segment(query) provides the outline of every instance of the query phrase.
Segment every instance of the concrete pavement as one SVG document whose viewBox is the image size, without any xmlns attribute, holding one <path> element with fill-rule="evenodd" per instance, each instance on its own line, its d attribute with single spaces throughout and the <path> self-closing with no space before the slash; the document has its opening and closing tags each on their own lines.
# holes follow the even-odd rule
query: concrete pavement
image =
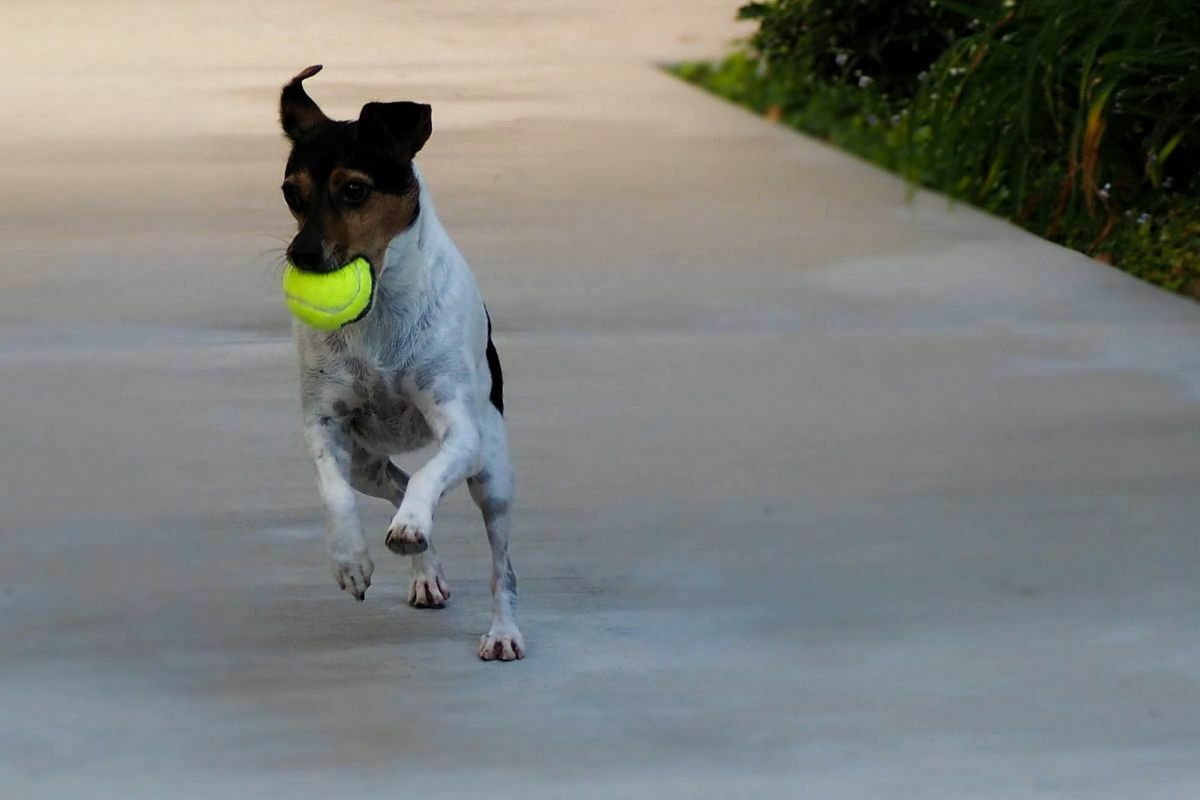
<svg viewBox="0 0 1200 800">
<path fill-rule="evenodd" d="M 22 797 L 323 797 L 378 792 L 436 797 L 1187 798 L 1200 791 L 1200 543 L 1196 522 L 1200 443 L 1200 308 L 978 213 L 923 194 L 910 206 L 897 179 L 703 94 L 656 70 L 656 62 L 718 54 L 738 31 L 726 0 L 579 1 L 271 3 L 75 3 L 0 9 L 0 91 L 8 110 L 0 139 L 0 787 Z M 472 649 L 487 620 L 487 543 L 464 492 L 447 499 L 435 524 L 455 598 L 441 613 L 404 606 L 406 566 L 382 548 L 386 509 L 366 506 L 377 571 L 365 604 L 351 602 L 329 578 L 313 476 L 301 450 L 292 352 L 274 264 L 289 225 L 277 188 L 285 149 L 273 121 L 278 85 L 313 61 L 327 66 L 309 90 L 331 115 L 349 117 L 369 98 L 432 101 L 436 132 L 420 161 L 445 223 L 477 270 L 498 328 L 520 492 L 513 542 L 530 657 L 516 666 L 479 663 Z"/>
</svg>

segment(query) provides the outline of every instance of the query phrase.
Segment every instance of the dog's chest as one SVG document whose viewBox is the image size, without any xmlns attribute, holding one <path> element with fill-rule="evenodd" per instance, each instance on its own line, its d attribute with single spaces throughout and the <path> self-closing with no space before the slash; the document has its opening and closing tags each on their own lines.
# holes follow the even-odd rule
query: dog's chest
<svg viewBox="0 0 1200 800">
<path fill-rule="evenodd" d="M 323 398 L 324 404 L 355 438 L 369 450 L 384 450 L 394 453 L 420 448 L 431 441 L 431 432 L 423 416 L 402 391 L 402 377 L 399 373 L 382 370 L 366 359 L 352 356 L 332 361 L 324 367 L 331 380 L 326 385 Z"/>
</svg>

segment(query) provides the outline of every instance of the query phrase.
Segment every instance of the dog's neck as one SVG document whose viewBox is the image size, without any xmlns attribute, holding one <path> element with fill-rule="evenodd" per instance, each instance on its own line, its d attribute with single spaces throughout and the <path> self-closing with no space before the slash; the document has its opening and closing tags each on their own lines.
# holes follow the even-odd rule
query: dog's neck
<svg viewBox="0 0 1200 800">
<path fill-rule="evenodd" d="M 418 187 L 418 201 L 416 218 L 408 228 L 393 238 L 386 249 L 382 266 L 377 277 L 380 291 L 391 295 L 393 299 L 419 300 L 421 296 L 436 288 L 431 284 L 445 268 L 450 257 L 457 253 L 438 217 L 430 193 L 415 163 L 412 170 Z"/>
<path fill-rule="evenodd" d="M 393 364 L 404 360 L 407 348 L 428 324 L 436 312 L 460 257 L 439 219 L 425 183 L 414 164 L 414 175 L 419 187 L 419 211 L 412 225 L 392 239 L 385 251 L 382 268 L 377 271 L 375 294 L 371 308 L 363 319 L 343 330 L 348 341 L 358 340 L 359 345 L 372 352 L 382 364 Z"/>
</svg>

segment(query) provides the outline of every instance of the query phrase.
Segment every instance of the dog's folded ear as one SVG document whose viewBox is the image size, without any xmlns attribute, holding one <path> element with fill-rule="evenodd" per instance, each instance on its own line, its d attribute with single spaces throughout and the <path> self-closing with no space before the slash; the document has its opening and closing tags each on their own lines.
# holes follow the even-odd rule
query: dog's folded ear
<svg viewBox="0 0 1200 800">
<path fill-rule="evenodd" d="M 405 101 L 384 103 L 372 102 L 363 106 L 358 122 L 360 140 L 390 152 L 399 161 L 410 161 L 422 148 L 432 133 L 431 109 L 429 105 Z"/>
<path fill-rule="evenodd" d="M 313 65 L 300 72 L 282 89 L 280 105 L 280 116 L 282 127 L 286 135 L 294 142 L 301 138 L 314 127 L 329 120 L 317 105 L 306 92 L 303 86 L 303 81 L 321 71 L 323 65 Z"/>
</svg>

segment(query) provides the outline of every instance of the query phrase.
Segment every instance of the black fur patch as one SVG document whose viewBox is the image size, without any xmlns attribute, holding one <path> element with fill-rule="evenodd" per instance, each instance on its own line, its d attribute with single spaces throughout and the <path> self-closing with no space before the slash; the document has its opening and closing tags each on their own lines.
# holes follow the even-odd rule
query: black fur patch
<svg viewBox="0 0 1200 800">
<path fill-rule="evenodd" d="M 503 376 L 498 354 L 492 339 L 492 325 L 490 316 L 485 306 L 485 313 L 487 317 L 488 331 L 488 337 L 486 351 L 486 356 L 492 382 L 490 396 L 490 401 L 503 416 L 504 410 L 503 387 Z"/>
<path fill-rule="evenodd" d="M 400 195 L 416 190 L 411 161 L 397 163 L 390 151 L 371 141 L 362 141 L 357 122 L 330 121 L 315 127 L 295 142 L 285 168 L 285 176 L 307 169 L 319 193 L 327 186 L 330 173 L 337 167 L 355 170 L 369 175 L 374 183 L 375 190 Z"/>
</svg>

